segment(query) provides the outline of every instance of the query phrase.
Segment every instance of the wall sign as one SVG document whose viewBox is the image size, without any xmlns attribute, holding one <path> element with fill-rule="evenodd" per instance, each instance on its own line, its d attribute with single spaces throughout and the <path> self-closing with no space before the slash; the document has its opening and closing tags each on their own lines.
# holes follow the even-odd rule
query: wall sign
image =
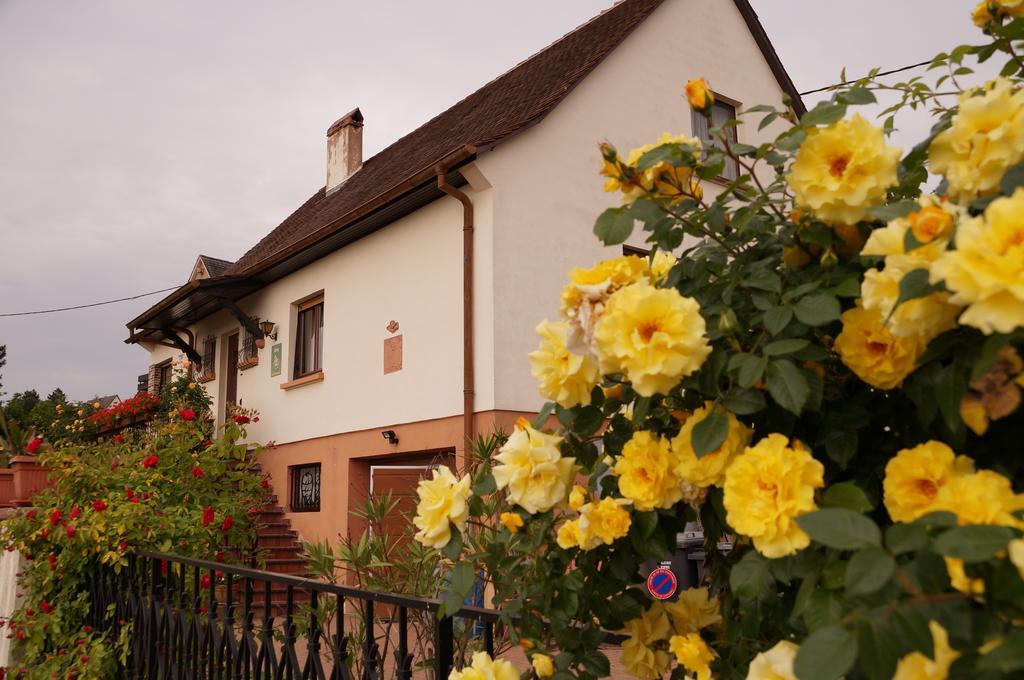
<svg viewBox="0 0 1024 680">
<path fill-rule="evenodd" d="M 277 343 L 272 346 L 271 350 L 270 373 L 271 376 L 279 376 L 282 371 L 282 343 Z"/>
<path fill-rule="evenodd" d="M 647 578 L 647 585 L 650 595 L 654 598 L 660 600 L 665 600 L 670 598 L 675 594 L 677 587 L 677 580 L 675 574 L 668 568 L 661 567 L 652 571 Z"/>
</svg>

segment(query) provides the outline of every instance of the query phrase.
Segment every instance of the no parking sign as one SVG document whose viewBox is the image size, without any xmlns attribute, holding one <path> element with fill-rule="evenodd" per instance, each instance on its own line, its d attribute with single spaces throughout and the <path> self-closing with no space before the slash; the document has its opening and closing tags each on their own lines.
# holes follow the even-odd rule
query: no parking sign
<svg viewBox="0 0 1024 680">
<path fill-rule="evenodd" d="M 675 575 L 669 568 L 659 567 L 651 572 L 647 579 L 647 585 L 650 595 L 654 598 L 660 600 L 665 600 L 670 598 L 675 594 L 677 587 L 677 580 Z"/>
</svg>

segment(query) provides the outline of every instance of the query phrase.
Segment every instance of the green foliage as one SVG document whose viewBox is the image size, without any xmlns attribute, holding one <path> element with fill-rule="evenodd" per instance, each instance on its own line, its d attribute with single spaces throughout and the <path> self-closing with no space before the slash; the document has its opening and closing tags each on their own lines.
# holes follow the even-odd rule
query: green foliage
<svg viewBox="0 0 1024 680">
<path fill-rule="evenodd" d="M 51 484 L 33 498 L 35 509 L 18 513 L 0 523 L 3 538 L 8 549 L 18 549 L 26 560 L 18 584 L 25 597 L 11 619 L 10 626 L 26 678 L 50 679 L 52 672 L 63 678 L 72 672 L 83 678 L 113 678 L 118 663 L 128 651 L 127 638 L 109 639 L 101 631 L 83 628 L 89 605 L 87 583 L 96 567 L 104 564 L 118 571 L 127 566 L 129 553 L 136 550 L 160 551 L 226 562 L 244 559 L 255 535 L 255 516 L 264 499 L 260 476 L 255 473 L 254 456 L 259 452 L 244 442 L 244 429 L 229 421 L 218 438 L 210 442 L 199 420 L 175 418 L 161 421 L 152 432 L 133 441 L 88 443 L 57 448 L 44 444 L 39 461 L 51 470 Z"/>
</svg>

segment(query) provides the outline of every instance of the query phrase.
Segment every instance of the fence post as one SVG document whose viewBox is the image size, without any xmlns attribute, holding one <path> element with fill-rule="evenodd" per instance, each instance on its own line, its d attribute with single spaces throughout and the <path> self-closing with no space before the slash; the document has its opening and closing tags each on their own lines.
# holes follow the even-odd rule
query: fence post
<svg viewBox="0 0 1024 680">
<path fill-rule="evenodd" d="M 447 615 L 442 618 L 435 620 L 435 649 L 436 655 L 435 664 L 437 672 L 436 680 L 447 680 L 453 666 L 454 648 L 453 618 Z"/>
</svg>

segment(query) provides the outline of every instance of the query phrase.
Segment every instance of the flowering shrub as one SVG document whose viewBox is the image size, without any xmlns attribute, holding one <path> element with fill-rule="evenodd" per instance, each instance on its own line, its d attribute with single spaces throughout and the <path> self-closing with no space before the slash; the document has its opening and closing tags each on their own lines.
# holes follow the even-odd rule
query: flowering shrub
<svg viewBox="0 0 1024 680">
<path fill-rule="evenodd" d="M 97 410 L 90 414 L 87 420 L 93 431 L 109 429 L 126 419 L 153 415 L 160 406 L 160 398 L 148 392 L 140 392 L 136 396 L 120 402 L 108 408 Z"/>
<path fill-rule="evenodd" d="M 763 128 L 779 118 L 793 123 L 773 141 L 755 146 L 733 142 L 726 123 L 709 149 L 693 138 L 672 134 L 623 156 L 610 144 L 602 145 L 607 190 L 620 193 L 624 203 L 598 217 L 594 232 L 607 245 L 621 244 L 641 224 L 653 255 L 621 257 L 571 272 L 562 296 L 561 320 L 542 322 L 530 366 L 548 403 L 533 423 L 522 421 L 499 452 L 460 478 L 445 470 L 421 485 L 416 537 L 453 561 L 448 609 L 459 606 L 481 569 L 489 576 L 494 601 L 541 676 L 592 678 L 609 674 L 609 661 L 599 649 L 606 630 L 623 631 L 622 662 L 636 677 L 786 679 L 1000 677 L 1024 674 L 1024 514 L 1021 393 L 1024 365 L 1024 59 L 1016 53 L 1024 36 L 1024 2 L 985 0 L 973 15 L 990 40 L 934 57 L 935 77 L 886 86 L 870 77 L 843 87 L 797 120 L 792 112 L 761 105 L 742 113 Z M 688 521 L 702 524 L 706 557 L 702 583 L 666 603 L 653 601 L 644 587 L 645 564 L 667 558 Z M 907 105 L 932 111 L 936 123 L 929 137 L 905 154 L 886 140 L 898 113 Z M 966 88 L 970 59 L 983 60 L 1007 60 L 997 80 Z M 899 96 L 878 127 L 851 109 L 874 102 L 880 89 Z M 707 116 L 714 94 L 700 78 L 685 88 L 691 107 Z M 739 167 L 738 177 L 716 190 L 702 183 L 720 177 L 726 161 Z M 455 677 L 500 672 L 484 657 Z M 935 191 L 923 189 L 929 170 L 943 176 Z"/>
<path fill-rule="evenodd" d="M 19 549 L 25 558 L 18 584 L 23 596 L 22 605 L 6 623 L 19 657 L 18 677 L 48 679 L 52 677 L 115 678 L 118 661 L 127 653 L 127 636 L 115 641 L 85 625 L 89 604 L 88 581 L 97 565 L 108 565 L 118 570 L 126 566 L 129 553 L 136 550 L 162 551 L 220 561 L 239 558 L 236 549 L 251 546 L 255 528 L 255 510 L 261 506 L 264 493 L 259 475 L 252 473 L 253 452 L 243 443 L 244 429 L 230 421 L 219 438 L 209 441 L 199 419 L 174 416 L 159 420 L 153 431 L 136 442 L 116 441 L 51 448 L 44 444 L 39 461 L 52 470 L 52 484 L 33 498 L 35 508 L 0 522 L 1 535 L 9 549 Z"/>
</svg>

